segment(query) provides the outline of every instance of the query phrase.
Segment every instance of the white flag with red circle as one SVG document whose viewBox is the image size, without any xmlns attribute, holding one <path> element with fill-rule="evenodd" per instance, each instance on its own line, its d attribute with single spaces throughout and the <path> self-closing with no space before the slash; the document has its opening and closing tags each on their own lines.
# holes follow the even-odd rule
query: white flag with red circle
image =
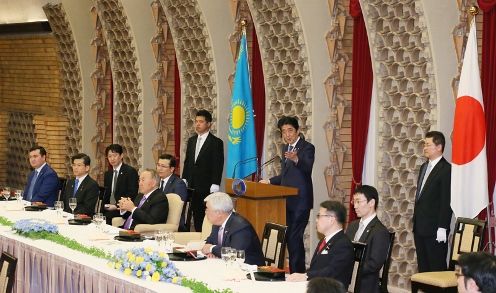
<svg viewBox="0 0 496 293">
<path fill-rule="evenodd" d="M 475 218 L 488 204 L 488 190 L 486 144 L 486 127 L 478 60 L 475 18 L 472 22 L 465 50 L 459 85 L 454 118 L 454 124 L 452 138 L 452 166 L 451 189 L 451 205 L 456 217 L 462 217 Z"/>
</svg>

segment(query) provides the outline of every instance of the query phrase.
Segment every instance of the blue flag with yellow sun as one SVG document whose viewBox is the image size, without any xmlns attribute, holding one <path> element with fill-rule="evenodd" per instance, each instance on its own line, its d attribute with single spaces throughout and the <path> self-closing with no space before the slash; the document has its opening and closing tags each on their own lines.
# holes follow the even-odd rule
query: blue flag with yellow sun
<svg viewBox="0 0 496 293">
<path fill-rule="evenodd" d="M 257 171 L 257 161 L 255 133 L 252 96 L 250 81 L 249 68 L 247 53 L 246 33 L 243 31 L 238 55 L 236 63 L 236 67 L 232 97 L 229 118 L 228 143 L 227 152 L 227 176 L 235 178 L 243 178 Z"/>
</svg>

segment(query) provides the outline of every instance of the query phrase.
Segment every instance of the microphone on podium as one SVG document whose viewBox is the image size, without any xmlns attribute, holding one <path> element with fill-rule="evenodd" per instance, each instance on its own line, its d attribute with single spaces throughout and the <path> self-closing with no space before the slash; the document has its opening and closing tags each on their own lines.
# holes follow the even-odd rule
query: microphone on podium
<svg viewBox="0 0 496 293">
<path fill-rule="evenodd" d="M 254 156 L 256 157 L 253 157 L 238 161 L 235 165 L 233 170 L 232 177 L 230 178 L 235 178 L 237 167 L 253 161 L 257 161 L 256 162 L 257 169 L 258 169 L 258 157 Z M 257 170 L 256 171 L 254 172 L 257 172 Z"/>
<path fill-rule="evenodd" d="M 258 175 L 257 181 L 259 181 L 261 178 L 262 172 L 265 167 L 271 164 L 275 161 L 277 160 L 281 161 L 281 157 L 278 155 L 276 155 L 262 164 L 261 164 L 257 173 Z"/>
</svg>

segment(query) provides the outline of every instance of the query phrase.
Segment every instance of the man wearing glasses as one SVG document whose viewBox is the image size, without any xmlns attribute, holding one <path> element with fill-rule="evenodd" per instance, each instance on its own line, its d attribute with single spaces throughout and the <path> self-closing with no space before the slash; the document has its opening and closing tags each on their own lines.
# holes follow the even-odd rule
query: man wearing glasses
<svg viewBox="0 0 496 293">
<path fill-rule="evenodd" d="M 354 263 L 354 252 L 353 245 L 343 231 L 343 227 L 346 217 L 346 209 L 340 202 L 334 201 L 325 201 L 321 203 L 319 212 L 317 215 L 316 223 L 317 231 L 325 236 L 319 243 L 314 253 L 310 264 L 310 268 L 304 273 L 294 273 L 288 276 L 287 281 L 305 281 L 317 277 L 324 277 L 333 278 L 339 281 L 347 288 L 350 283 L 352 275 Z"/>
<path fill-rule="evenodd" d="M 389 233 L 385 226 L 381 223 L 376 214 L 376 210 L 379 202 L 378 193 L 374 187 L 366 185 L 362 185 L 356 189 L 353 198 L 353 204 L 356 214 L 360 218 L 350 223 L 346 231 L 346 234 L 350 240 L 367 244 L 367 252 L 361 272 L 361 293 L 372 292 L 370 293 L 380 292 L 379 281 L 379 272 L 386 260 L 389 243 Z"/>
<path fill-rule="evenodd" d="M 458 288 L 458 292 L 463 293 L 473 293 L 477 292 L 486 293 L 496 293 L 496 256 L 483 252 L 475 252 L 473 253 L 465 253 L 460 256 L 458 260 L 458 265 L 455 273 L 457 277 Z"/>
</svg>

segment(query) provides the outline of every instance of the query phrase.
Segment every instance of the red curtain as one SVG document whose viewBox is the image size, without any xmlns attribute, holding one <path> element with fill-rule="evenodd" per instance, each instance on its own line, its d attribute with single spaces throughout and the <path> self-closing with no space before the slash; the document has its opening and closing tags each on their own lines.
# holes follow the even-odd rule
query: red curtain
<svg viewBox="0 0 496 293">
<path fill-rule="evenodd" d="M 483 10 L 482 52 L 481 73 L 481 84 L 483 95 L 486 120 L 486 147 L 487 157 L 488 179 L 489 201 L 491 204 L 496 178 L 496 0 L 478 0 L 479 7 Z M 486 211 L 483 211 L 479 217 L 485 219 L 486 217 Z M 488 241 L 488 237 L 486 237 L 486 242 Z"/>
<path fill-rule="evenodd" d="M 350 13 L 354 20 L 353 33 L 353 44 L 352 83 L 352 157 L 352 172 L 353 176 L 350 197 L 350 206 L 349 221 L 355 219 L 356 215 L 351 205 L 352 196 L 356 187 L 361 185 L 362 179 L 363 168 L 369 123 L 373 78 L 370 51 L 365 25 L 358 0 L 350 0 Z"/>
<path fill-rule="evenodd" d="M 181 98 L 181 88 L 178 66 L 177 58 L 175 58 L 174 67 L 174 135 L 175 145 L 174 154 L 178 162 L 180 162 L 180 154 L 181 132 L 181 113 L 182 109 Z M 179 172 L 179 167 L 177 167 L 177 172 Z"/>
<path fill-rule="evenodd" d="M 257 155 L 260 162 L 264 144 L 265 115 L 265 90 L 264 79 L 261 56 L 259 46 L 257 35 L 254 26 L 252 32 L 252 38 L 253 42 L 252 49 L 252 75 L 251 80 L 252 86 L 253 106 L 255 118 L 255 130 L 257 150 Z"/>
</svg>

